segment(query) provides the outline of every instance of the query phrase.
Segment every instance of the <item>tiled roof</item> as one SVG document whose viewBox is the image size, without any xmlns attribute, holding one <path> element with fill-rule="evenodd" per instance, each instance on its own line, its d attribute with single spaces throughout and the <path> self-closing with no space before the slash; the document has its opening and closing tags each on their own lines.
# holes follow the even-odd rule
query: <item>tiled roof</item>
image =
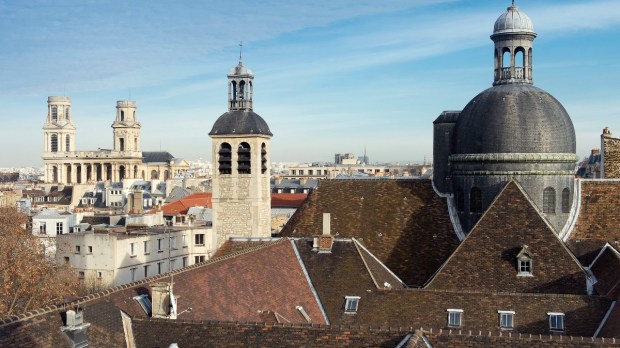
<svg viewBox="0 0 620 348">
<path fill-rule="evenodd" d="M 618 248 L 620 244 L 620 213 L 620 181 L 614 180 L 581 180 L 581 198 L 580 209 L 577 221 L 568 239 L 567 243 L 573 252 L 584 265 L 589 265 L 602 247 L 608 242 Z"/>
<path fill-rule="evenodd" d="M 616 338 L 616 342 L 620 343 L 620 296 L 617 297 L 614 308 L 610 312 L 607 320 L 599 333 L 598 337 L 611 337 Z"/>
<path fill-rule="evenodd" d="M 597 280 L 595 287 L 598 293 L 602 296 L 608 296 L 614 298 L 620 295 L 620 253 L 608 244 L 601 251 L 593 263 L 590 268 Z"/>
<path fill-rule="evenodd" d="M 422 286 L 455 249 L 459 242 L 452 228 L 445 199 L 440 198 L 435 194 L 430 180 L 322 180 L 317 188 L 312 191 L 302 205 L 291 218 L 282 231 L 282 236 L 309 237 L 322 234 L 322 213 L 331 213 L 331 233 L 340 238 L 355 238 L 409 286 Z"/>
<path fill-rule="evenodd" d="M 212 208 L 212 194 L 199 192 L 184 197 L 178 200 L 165 205 L 162 208 L 164 215 L 187 214 L 189 208 L 197 206 L 206 207 Z"/>
<path fill-rule="evenodd" d="M 282 194 L 275 193 L 271 193 L 271 206 L 274 207 L 296 207 L 294 208 L 300 207 L 307 196 L 307 194 L 299 193 L 289 194 L 291 193 L 280 193 Z"/>
<path fill-rule="evenodd" d="M 429 283 L 426 288 L 433 289 L 529 293 L 587 294 L 586 273 L 577 260 L 546 223 L 515 181 L 510 181 L 460 245 Z M 517 256 L 525 247 L 531 259 L 532 276 L 518 276 Z"/>
<path fill-rule="evenodd" d="M 451 329 L 447 325 L 447 308 L 463 309 L 463 325 L 458 330 L 469 331 L 498 332 L 498 310 L 508 310 L 515 311 L 515 324 L 514 333 L 549 334 L 548 312 L 565 312 L 566 334 L 592 336 L 600 324 L 612 301 L 598 296 L 550 294 L 532 293 L 528 294 L 475 291 L 464 289 L 449 290 L 407 289 L 386 290 L 376 287 L 360 255 L 352 241 L 336 240 L 331 253 L 320 254 L 313 251 L 311 242 L 299 239 L 295 242 L 323 306 L 331 325 L 343 325 L 385 327 L 431 327 L 439 329 Z M 360 296 L 358 311 L 354 313 L 344 313 L 345 296 Z"/>
</svg>

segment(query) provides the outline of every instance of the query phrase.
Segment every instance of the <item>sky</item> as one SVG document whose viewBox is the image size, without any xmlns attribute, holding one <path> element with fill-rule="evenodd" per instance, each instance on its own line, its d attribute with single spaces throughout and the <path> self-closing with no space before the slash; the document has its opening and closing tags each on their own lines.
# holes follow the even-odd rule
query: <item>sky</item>
<svg viewBox="0 0 620 348">
<path fill-rule="evenodd" d="M 493 84 L 493 23 L 511 2 L 503 0 L 302 0 L 180 1 L 138 0 L 113 2 L 90 0 L 0 0 L 0 150 L 0 167 L 42 166 L 43 127 L 47 111 L 47 96 L 71 96 L 77 151 L 112 147 L 116 100 L 130 99 L 137 101 L 143 151 L 165 150 L 185 160 L 211 160 L 209 131 L 217 118 L 227 110 L 227 71 L 239 61 L 239 42 L 243 42 L 243 63 L 254 72 L 254 110 L 266 120 L 274 136 L 271 141 L 271 161 L 300 162 L 333 161 L 335 152 L 362 155 L 365 148 L 371 162 L 432 161 L 432 121 L 444 110 L 460 110 L 476 95 Z M 620 50 L 620 0 L 516 0 L 518 7 L 532 19 L 537 35 L 533 52 L 534 85 L 548 91 L 564 105 L 573 121 L 577 137 L 577 153 L 582 158 L 600 146 L 600 133 L 605 126 L 620 135 Z"/>
</svg>

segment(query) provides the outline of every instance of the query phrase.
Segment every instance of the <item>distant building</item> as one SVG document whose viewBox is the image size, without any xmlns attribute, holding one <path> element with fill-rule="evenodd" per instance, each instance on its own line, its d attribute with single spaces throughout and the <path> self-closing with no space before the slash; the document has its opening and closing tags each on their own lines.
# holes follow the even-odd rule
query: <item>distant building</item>
<svg viewBox="0 0 620 348">
<path fill-rule="evenodd" d="M 46 121 L 43 127 L 44 133 L 44 151 L 43 158 L 44 162 L 45 182 L 70 184 L 100 181 L 119 181 L 126 178 L 155 179 L 167 179 L 182 175 L 189 167 L 188 163 L 183 160 L 174 158 L 170 153 L 164 151 L 154 152 L 142 152 L 141 147 L 140 131 L 141 125 L 137 119 L 136 111 L 137 107 L 135 102 L 127 100 L 118 101 L 116 107 L 116 119 L 112 125 L 113 131 L 113 148 L 88 151 L 75 151 L 75 138 L 76 128 L 73 122 L 71 103 L 71 98 L 63 96 L 49 96 L 48 101 L 48 109 Z"/>
</svg>

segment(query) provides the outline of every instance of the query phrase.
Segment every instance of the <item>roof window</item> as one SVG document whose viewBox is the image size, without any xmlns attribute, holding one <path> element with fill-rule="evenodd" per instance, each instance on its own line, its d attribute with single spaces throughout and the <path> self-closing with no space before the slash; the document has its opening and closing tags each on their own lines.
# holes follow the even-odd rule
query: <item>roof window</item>
<svg viewBox="0 0 620 348">
<path fill-rule="evenodd" d="M 527 245 L 523 245 L 521 250 L 517 256 L 517 264 L 518 276 L 533 276 L 532 265 L 532 259 L 531 254 Z"/>
<path fill-rule="evenodd" d="M 549 317 L 549 329 L 552 331 L 564 331 L 564 318 L 565 314 L 560 312 L 548 312 L 547 314 Z"/>
<path fill-rule="evenodd" d="M 150 316 L 152 311 L 152 305 L 148 295 L 145 294 L 133 297 L 134 300 L 136 300 L 147 315 Z"/>
<path fill-rule="evenodd" d="M 461 309 L 447 309 L 448 315 L 448 326 L 453 327 L 461 327 L 462 325 L 462 318 L 463 310 Z"/>
<path fill-rule="evenodd" d="M 358 296 L 345 296 L 345 313 L 356 313 L 358 309 L 360 297 Z"/>
</svg>

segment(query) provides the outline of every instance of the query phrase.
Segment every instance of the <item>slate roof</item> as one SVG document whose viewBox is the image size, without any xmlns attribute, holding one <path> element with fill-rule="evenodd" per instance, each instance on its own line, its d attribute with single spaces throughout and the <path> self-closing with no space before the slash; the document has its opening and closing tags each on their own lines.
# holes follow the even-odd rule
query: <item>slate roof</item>
<svg viewBox="0 0 620 348">
<path fill-rule="evenodd" d="M 620 181 L 612 180 L 581 180 L 581 199 L 578 218 L 575 225 L 568 238 L 567 243 L 570 248 L 583 264 L 587 265 L 591 264 L 594 258 L 605 244 L 609 243 L 617 248 L 620 246 L 620 213 Z"/>
<path fill-rule="evenodd" d="M 586 273 L 577 260 L 546 223 L 533 204 L 515 181 L 510 181 L 500 193 L 472 230 L 429 283 L 427 289 L 463 290 L 524 293 L 587 294 Z M 517 254 L 526 246 L 532 261 L 532 276 L 518 276 Z"/>
<path fill-rule="evenodd" d="M 164 215 L 168 215 L 187 214 L 189 209 L 192 207 L 198 206 L 212 208 L 212 193 L 206 193 L 198 192 L 200 193 L 195 193 L 165 205 L 162 208 Z"/>
<path fill-rule="evenodd" d="M 612 247 L 611 245 L 607 244 L 601 251 L 591 266 L 590 269 L 598 281 L 595 285 L 596 291 L 602 296 L 613 298 L 620 296 L 620 252 Z"/>
<path fill-rule="evenodd" d="M 612 337 L 618 339 L 620 338 L 620 295 L 616 300 L 614 308 L 610 311 L 609 316 L 603 327 L 602 327 L 598 337 Z M 620 343 L 620 340 L 617 340 L 615 341 Z"/>
<path fill-rule="evenodd" d="M 142 162 L 145 163 L 166 163 L 171 161 L 174 157 L 173 155 L 166 151 L 162 151 L 152 152 L 143 151 L 142 154 Z"/>
<path fill-rule="evenodd" d="M 459 243 L 450 221 L 446 201 L 435 194 L 430 180 L 418 179 L 416 180 L 321 180 L 318 187 L 311 192 L 306 200 L 290 219 L 281 232 L 281 236 L 306 237 L 322 234 L 322 213 L 331 213 L 331 233 L 340 238 L 355 238 L 409 286 L 422 286 L 449 256 Z"/>
<path fill-rule="evenodd" d="M 224 113 L 215 122 L 212 129 L 209 133 L 209 135 L 230 135 L 247 134 L 251 135 L 258 134 L 262 135 L 273 136 L 267 124 L 263 118 L 256 113 L 252 111 L 235 110 Z"/>
<path fill-rule="evenodd" d="M 312 242 L 300 239 L 295 242 L 304 263 L 331 325 L 347 325 L 369 327 L 422 327 L 448 330 L 453 328 L 447 326 L 447 308 L 463 309 L 463 326 L 456 329 L 465 331 L 499 332 L 498 310 L 515 310 L 515 327 L 511 333 L 549 334 L 549 325 L 548 312 L 565 312 L 566 329 L 564 334 L 582 336 L 592 336 L 600 324 L 612 301 L 604 297 L 566 294 L 518 293 L 505 293 L 490 291 L 473 291 L 468 289 L 438 290 L 408 288 L 388 290 L 376 287 L 369 271 L 352 241 L 339 240 L 335 242 L 331 253 L 320 254 L 312 250 Z M 360 296 L 358 311 L 353 314 L 344 312 L 345 296 Z"/>
</svg>

